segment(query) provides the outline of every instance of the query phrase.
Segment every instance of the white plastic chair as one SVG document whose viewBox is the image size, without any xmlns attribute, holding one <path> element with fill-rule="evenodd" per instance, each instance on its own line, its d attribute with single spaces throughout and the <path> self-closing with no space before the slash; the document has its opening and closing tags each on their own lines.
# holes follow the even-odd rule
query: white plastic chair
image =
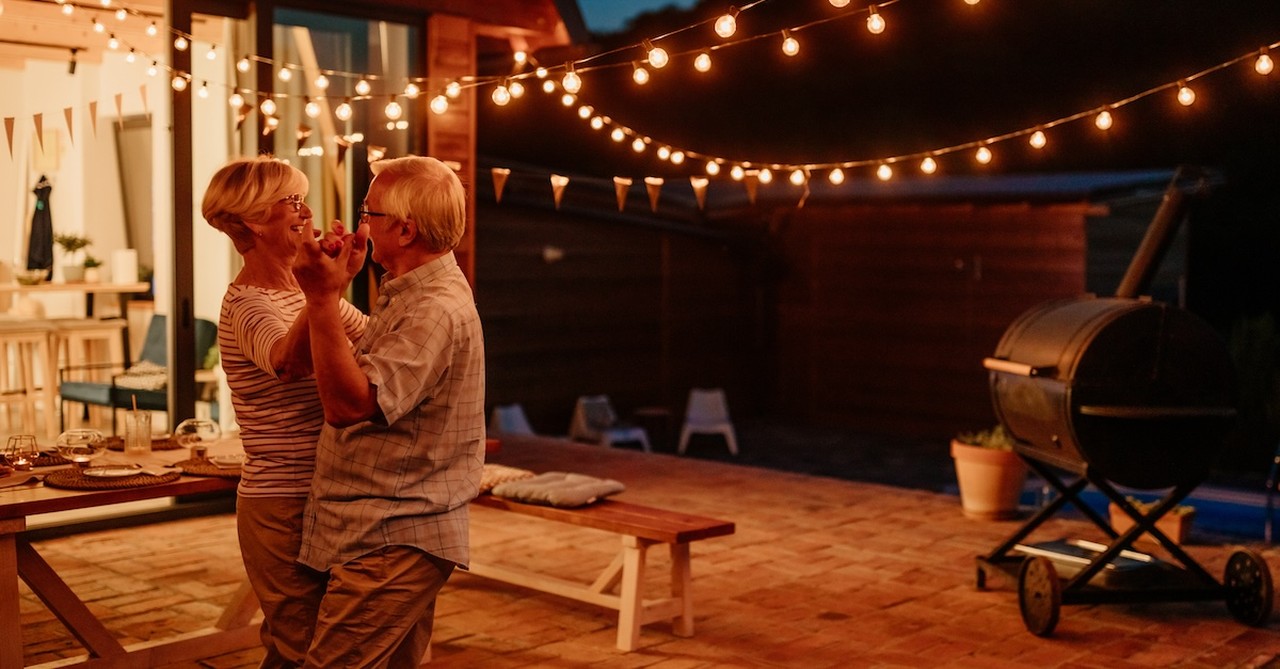
<svg viewBox="0 0 1280 669">
<path fill-rule="evenodd" d="M 705 389 L 693 388 L 690 392 L 685 418 L 678 447 L 678 454 L 684 454 L 690 437 L 694 434 L 722 434 L 731 454 L 735 456 L 739 454 L 734 427 L 730 419 L 725 393 L 721 388 Z"/>
<path fill-rule="evenodd" d="M 603 394 L 593 396 L 582 396 L 578 398 L 569 430 L 570 439 L 610 446 L 622 442 L 639 442 L 644 452 L 652 452 L 647 433 L 642 427 L 628 425 L 620 423 L 608 397 Z"/>
<path fill-rule="evenodd" d="M 534 435 L 535 433 L 519 403 L 504 405 L 497 405 L 493 409 L 487 431 L 491 434 L 499 433 L 506 434 Z"/>
</svg>

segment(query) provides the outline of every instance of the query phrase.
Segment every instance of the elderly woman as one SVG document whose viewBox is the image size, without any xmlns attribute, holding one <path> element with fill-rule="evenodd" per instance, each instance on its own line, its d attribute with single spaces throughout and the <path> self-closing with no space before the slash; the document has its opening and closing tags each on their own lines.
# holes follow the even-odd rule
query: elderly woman
<svg viewBox="0 0 1280 669">
<path fill-rule="evenodd" d="M 218 344 L 246 456 L 238 489 L 237 510 L 238 535 L 246 571 L 265 615 L 260 633 L 267 652 L 262 667 L 300 667 L 312 636 L 318 605 L 325 590 L 327 575 L 297 564 L 304 506 L 311 483 L 316 445 L 324 419 L 312 366 L 304 297 L 291 271 L 304 235 L 313 235 L 311 210 L 304 201 L 309 183 L 303 172 L 277 159 L 262 156 L 234 160 L 214 174 L 203 198 L 202 214 L 212 227 L 226 233 L 243 259 L 243 266 L 225 293 L 220 313 Z M 367 318 L 347 301 L 341 300 L 342 325 L 349 341 L 361 335 Z M 322 243 L 334 245 L 344 232 L 339 223 Z"/>
</svg>

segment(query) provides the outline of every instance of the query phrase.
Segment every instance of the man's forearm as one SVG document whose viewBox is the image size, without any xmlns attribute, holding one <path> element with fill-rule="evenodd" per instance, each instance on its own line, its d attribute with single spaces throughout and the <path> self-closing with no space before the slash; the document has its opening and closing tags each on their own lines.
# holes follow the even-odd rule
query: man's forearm
<svg viewBox="0 0 1280 669">
<path fill-rule="evenodd" d="M 338 297 L 313 298 L 309 296 L 306 311 L 309 319 L 310 341 L 318 387 L 326 422 L 337 427 L 345 427 L 374 417 L 378 412 L 375 391 L 353 355 L 342 324 Z"/>
</svg>

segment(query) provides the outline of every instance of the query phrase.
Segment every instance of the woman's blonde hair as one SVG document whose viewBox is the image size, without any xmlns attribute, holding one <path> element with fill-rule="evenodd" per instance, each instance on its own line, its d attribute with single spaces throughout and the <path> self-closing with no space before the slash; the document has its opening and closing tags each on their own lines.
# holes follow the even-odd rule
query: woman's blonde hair
<svg viewBox="0 0 1280 669">
<path fill-rule="evenodd" d="M 461 240 L 466 226 L 466 195 L 460 180 L 453 170 L 435 158 L 414 156 L 378 161 L 371 164 L 372 174 L 390 176 L 391 182 L 383 193 L 380 205 L 386 213 L 402 220 L 412 220 L 430 248 L 434 252 L 452 250 Z"/>
<path fill-rule="evenodd" d="M 293 194 L 306 195 L 308 187 L 307 176 L 296 168 L 270 155 L 261 156 L 235 159 L 216 171 L 207 188 L 202 203 L 202 215 L 212 227 L 230 236 L 237 251 L 242 254 L 253 247 L 255 235 L 245 222 L 265 219 L 271 207 L 282 199 Z"/>
</svg>

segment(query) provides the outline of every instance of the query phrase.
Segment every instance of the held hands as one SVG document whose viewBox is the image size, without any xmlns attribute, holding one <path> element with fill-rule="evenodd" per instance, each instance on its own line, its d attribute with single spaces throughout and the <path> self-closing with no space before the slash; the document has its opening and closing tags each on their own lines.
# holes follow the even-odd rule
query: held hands
<svg viewBox="0 0 1280 669">
<path fill-rule="evenodd" d="M 333 230 L 322 237 L 314 228 L 312 221 L 308 218 L 297 258 L 293 266 L 293 272 L 303 291 L 308 297 L 340 294 L 363 265 L 367 251 L 367 228 L 360 228 L 354 233 L 347 233 L 341 223 L 335 222 Z"/>
</svg>

